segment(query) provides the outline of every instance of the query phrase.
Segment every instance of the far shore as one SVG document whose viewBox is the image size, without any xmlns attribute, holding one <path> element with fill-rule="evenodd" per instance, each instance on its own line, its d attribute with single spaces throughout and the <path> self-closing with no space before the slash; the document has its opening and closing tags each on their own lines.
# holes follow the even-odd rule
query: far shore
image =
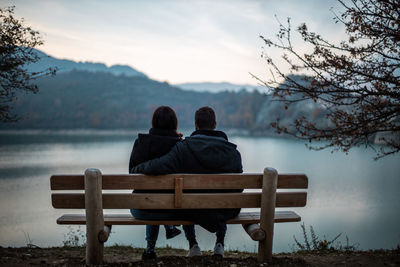
<svg viewBox="0 0 400 267">
<path fill-rule="evenodd" d="M 144 133 L 148 132 L 148 129 L 137 129 L 131 128 L 127 129 L 121 128 L 122 129 L 92 128 L 68 128 L 64 129 L 48 128 L 31 128 L 27 129 L 23 128 L 9 128 L 9 129 L 0 127 L 0 134 L 13 135 L 53 135 L 60 136 L 65 135 L 74 136 L 78 136 L 94 135 L 99 136 L 134 137 L 139 133 Z M 292 135 L 283 133 L 279 134 L 273 130 L 248 129 L 234 128 L 228 128 L 226 129 L 221 129 L 231 137 L 236 136 L 262 138 L 279 138 L 297 140 L 305 142 L 309 142 L 306 140 L 297 138 Z M 377 145 L 385 145 L 385 142 L 382 138 L 399 140 L 400 136 L 391 134 L 392 133 L 378 133 L 374 138 L 370 140 L 370 143 Z M 185 136 L 189 136 L 194 130 L 190 128 L 184 128 L 177 130 Z"/>
</svg>

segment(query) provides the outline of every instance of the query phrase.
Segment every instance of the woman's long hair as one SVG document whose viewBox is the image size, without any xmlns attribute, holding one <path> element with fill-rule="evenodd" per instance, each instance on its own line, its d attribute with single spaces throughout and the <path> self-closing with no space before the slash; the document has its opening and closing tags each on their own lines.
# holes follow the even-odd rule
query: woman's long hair
<svg viewBox="0 0 400 267">
<path fill-rule="evenodd" d="M 174 110 L 168 106 L 160 106 L 154 111 L 152 119 L 152 127 L 155 128 L 160 129 L 171 130 L 176 131 L 178 127 L 178 122 L 176 114 Z"/>
</svg>

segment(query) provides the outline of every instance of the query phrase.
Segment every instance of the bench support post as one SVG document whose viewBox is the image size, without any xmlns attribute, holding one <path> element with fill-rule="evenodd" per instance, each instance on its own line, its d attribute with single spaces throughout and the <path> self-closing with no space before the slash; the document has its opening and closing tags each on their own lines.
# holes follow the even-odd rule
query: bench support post
<svg viewBox="0 0 400 267">
<path fill-rule="evenodd" d="M 274 221 L 276 200 L 276 196 L 277 182 L 278 174 L 276 170 L 272 168 L 265 168 L 264 171 L 262 187 L 261 205 L 260 222 L 260 228 L 265 232 L 266 238 L 263 240 L 259 241 L 258 254 L 258 262 L 263 262 L 270 261 L 272 258 L 273 234 L 274 232 Z"/>
<path fill-rule="evenodd" d="M 97 265 L 102 264 L 103 260 L 103 251 L 104 245 L 99 239 L 99 233 L 104 230 L 103 206 L 102 203 L 102 177 L 101 172 L 97 169 L 87 169 L 85 172 L 85 177 L 84 181 L 85 187 L 85 199 L 86 221 L 86 265 Z"/>
</svg>

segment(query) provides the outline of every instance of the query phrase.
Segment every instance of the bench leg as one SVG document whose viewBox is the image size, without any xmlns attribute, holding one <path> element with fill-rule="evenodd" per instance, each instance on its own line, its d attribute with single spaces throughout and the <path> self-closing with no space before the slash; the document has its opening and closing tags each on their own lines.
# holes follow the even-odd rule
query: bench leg
<svg viewBox="0 0 400 267">
<path fill-rule="evenodd" d="M 86 247 L 86 265 L 98 265 L 103 263 L 103 253 L 104 243 L 99 241 L 99 235 L 104 229 L 104 222 L 102 202 L 102 176 L 100 171 L 96 169 L 87 169 L 85 172 L 85 199 L 86 221 L 86 236 L 87 240 Z"/>
<path fill-rule="evenodd" d="M 264 262 L 271 261 L 272 257 L 273 238 L 274 228 L 274 219 L 275 213 L 276 197 L 277 179 L 278 175 L 276 170 L 271 168 L 264 168 L 263 183 L 261 202 L 260 227 L 265 233 L 265 239 L 260 241 L 259 240 L 258 257 L 258 262 Z"/>
</svg>

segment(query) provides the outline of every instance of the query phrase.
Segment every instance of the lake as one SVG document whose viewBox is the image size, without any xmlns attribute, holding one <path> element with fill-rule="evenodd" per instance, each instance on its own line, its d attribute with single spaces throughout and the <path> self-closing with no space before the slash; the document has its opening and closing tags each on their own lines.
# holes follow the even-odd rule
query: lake
<svg viewBox="0 0 400 267">
<path fill-rule="evenodd" d="M 310 151 L 300 141 L 280 138 L 262 137 L 230 136 L 230 141 L 237 144 L 242 156 L 244 172 L 262 172 L 265 167 L 273 167 L 283 173 L 306 173 L 309 178 L 308 201 L 306 207 L 293 209 L 302 216 L 302 221 L 308 230 L 311 225 L 320 238 L 329 240 L 342 233 L 338 240 L 345 245 L 347 235 L 351 244 L 358 243 L 358 249 L 395 248 L 400 242 L 400 154 L 373 161 L 374 151 L 363 148 L 355 148 L 348 154 L 326 151 Z M 44 247 L 61 245 L 78 231 L 85 232 L 84 227 L 56 225 L 56 219 L 66 211 L 55 210 L 51 206 L 49 179 L 52 174 L 81 174 L 88 168 L 98 168 L 104 173 L 127 173 L 129 157 L 137 131 L 108 131 L 72 130 L 70 131 L 0 131 L 0 246 L 24 246 L 29 243 Z M 145 226 L 114 226 L 107 245 L 119 244 L 145 247 Z M 275 225 L 274 252 L 282 252 L 291 251 L 294 243 L 293 236 L 302 241 L 301 222 Z M 257 244 L 248 237 L 240 225 L 228 226 L 225 248 L 256 252 Z M 157 245 L 187 249 L 187 243 L 183 234 L 171 240 L 167 240 L 162 226 Z M 214 235 L 198 227 L 196 229 L 200 247 L 204 250 L 211 250 L 215 241 Z"/>
</svg>

